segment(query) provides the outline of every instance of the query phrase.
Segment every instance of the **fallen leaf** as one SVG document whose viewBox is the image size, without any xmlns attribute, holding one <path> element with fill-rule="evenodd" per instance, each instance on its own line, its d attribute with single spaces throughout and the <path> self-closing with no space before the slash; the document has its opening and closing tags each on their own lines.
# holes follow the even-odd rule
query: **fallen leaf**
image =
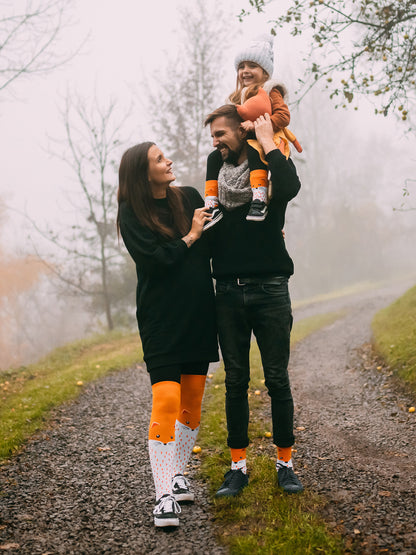
<svg viewBox="0 0 416 555">
<path fill-rule="evenodd" d="M 10 543 L 6 544 L 1 544 L 0 546 L 0 550 L 18 549 L 20 546 L 19 544 L 15 543 Z"/>
<path fill-rule="evenodd" d="M 389 491 L 379 491 L 379 494 L 380 496 L 389 497 L 391 496 L 391 492 Z"/>
<path fill-rule="evenodd" d="M 354 529 L 354 534 L 358 535 L 359 534 L 361 533 L 359 529 Z"/>
</svg>

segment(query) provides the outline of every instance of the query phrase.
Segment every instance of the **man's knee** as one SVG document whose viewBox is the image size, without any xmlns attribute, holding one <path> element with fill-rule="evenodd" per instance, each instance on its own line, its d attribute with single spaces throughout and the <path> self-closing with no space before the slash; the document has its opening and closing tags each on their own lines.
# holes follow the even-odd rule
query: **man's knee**
<svg viewBox="0 0 416 555">
<path fill-rule="evenodd" d="M 231 373 L 226 373 L 225 383 L 227 395 L 230 398 L 239 398 L 244 397 L 247 395 L 249 384 L 248 378 L 240 376 L 236 376 Z"/>
<path fill-rule="evenodd" d="M 284 401 L 292 399 L 292 395 L 291 390 L 289 378 L 288 376 L 279 376 L 277 377 L 269 378 L 265 380 L 265 384 L 269 394 L 269 396 L 277 400 Z"/>
</svg>

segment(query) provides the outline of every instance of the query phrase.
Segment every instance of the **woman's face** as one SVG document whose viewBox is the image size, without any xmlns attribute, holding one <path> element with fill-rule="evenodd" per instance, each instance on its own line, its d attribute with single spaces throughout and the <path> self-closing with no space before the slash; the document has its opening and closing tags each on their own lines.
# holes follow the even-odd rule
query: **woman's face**
<svg viewBox="0 0 416 555">
<path fill-rule="evenodd" d="M 264 71 L 262 67 L 257 64 L 253 62 L 244 61 L 239 64 L 238 69 L 238 77 L 239 81 L 243 87 L 256 84 L 263 84 L 267 78 L 267 75 Z"/>
<path fill-rule="evenodd" d="M 149 165 L 148 170 L 148 177 L 152 190 L 153 196 L 156 198 L 166 196 L 166 190 L 170 183 L 176 179 L 172 171 L 172 161 L 166 158 L 161 150 L 156 145 L 152 145 L 148 152 L 148 161 Z"/>
</svg>

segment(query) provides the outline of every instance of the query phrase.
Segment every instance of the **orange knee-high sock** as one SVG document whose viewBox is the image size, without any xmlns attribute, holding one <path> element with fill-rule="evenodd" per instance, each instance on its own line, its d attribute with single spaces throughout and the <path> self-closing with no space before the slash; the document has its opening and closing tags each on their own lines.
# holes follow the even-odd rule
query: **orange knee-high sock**
<svg viewBox="0 0 416 555">
<path fill-rule="evenodd" d="M 218 183 L 217 179 L 210 179 L 212 180 L 207 180 L 205 183 L 205 197 L 218 197 Z"/>
<path fill-rule="evenodd" d="M 163 495 L 172 493 L 171 483 L 172 471 L 172 467 L 175 445 L 175 427 L 176 415 L 180 405 L 180 384 L 172 381 L 165 381 L 156 383 L 152 386 L 153 402 L 149 430 L 149 436 L 148 445 L 150 462 L 154 481 L 155 488 L 156 500 L 160 499 Z"/>
<path fill-rule="evenodd" d="M 175 432 L 175 446 L 172 467 L 172 476 L 179 474 L 183 474 L 190 457 L 198 433 L 201 414 L 201 406 L 205 385 L 206 377 L 199 375 L 181 375 L 181 404 L 176 423 Z"/>
<path fill-rule="evenodd" d="M 279 447 L 277 447 L 277 455 L 278 461 L 282 461 L 286 463 L 290 461 L 292 454 L 292 447 L 283 448 Z"/>
<path fill-rule="evenodd" d="M 250 182 L 251 188 L 265 187 L 268 188 L 268 174 L 267 170 L 263 169 L 258 169 L 250 171 Z"/>
<path fill-rule="evenodd" d="M 160 441 L 166 443 L 175 440 L 175 425 L 176 417 L 180 407 L 181 385 L 173 381 L 163 381 L 157 383 L 152 386 L 152 393 L 153 397 L 152 410 L 149 429 L 149 439 Z"/>
<path fill-rule="evenodd" d="M 195 375 L 181 374 L 181 397 L 179 413 L 177 417 L 178 421 L 192 429 L 194 429 L 198 427 L 200 423 L 202 398 L 204 393 L 206 377 L 205 375 Z"/>
<path fill-rule="evenodd" d="M 250 171 L 250 183 L 252 191 L 253 196 L 253 200 L 259 200 L 267 204 L 268 196 L 268 186 L 267 171 L 263 169 L 258 169 Z"/>
<path fill-rule="evenodd" d="M 205 202 L 204 200 L 205 207 L 213 209 L 218 207 L 218 182 L 215 178 L 215 180 L 207 180 L 205 183 Z"/>
</svg>

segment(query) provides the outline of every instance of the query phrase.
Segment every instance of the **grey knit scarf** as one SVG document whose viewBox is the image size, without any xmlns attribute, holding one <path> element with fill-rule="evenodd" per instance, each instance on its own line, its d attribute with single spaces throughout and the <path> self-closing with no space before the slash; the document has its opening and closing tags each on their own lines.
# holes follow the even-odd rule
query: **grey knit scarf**
<svg viewBox="0 0 416 555">
<path fill-rule="evenodd" d="M 252 200 L 252 193 L 249 178 L 250 172 L 247 159 L 242 164 L 235 166 L 232 164 L 224 162 L 220 170 L 218 178 L 219 201 L 227 210 L 231 210 Z"/>
</svg>

